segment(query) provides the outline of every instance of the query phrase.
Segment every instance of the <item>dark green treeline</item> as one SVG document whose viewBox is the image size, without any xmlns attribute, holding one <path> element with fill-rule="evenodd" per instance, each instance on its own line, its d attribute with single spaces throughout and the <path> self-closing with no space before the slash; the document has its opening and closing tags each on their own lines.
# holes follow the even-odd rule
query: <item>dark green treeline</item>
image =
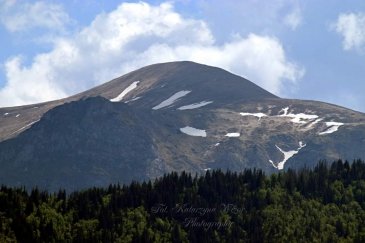
<svg viewBox="0 0 365 243">
<path fill-rule="evenodd" d="M 246 170 L 241 173 L 209 171 L 203 176 L 195 176 L 185 173 L 171 173 L 153 182 L 133 183 L 127 186 L 112 185 L 107 188 L 94 188 L 69 194 L 62 190 L 57 193 L 49 193 L 35 189 L 28 193 L 24 188 L 10 188 L 3 185 L 0 190 L 0 242 L 365 242 L 365 163 L 359 160 L 352 163 L 338 161 L 330 165 L 319 163 L 314 169 L 291 170 L 267 176 L 261 170 Z"/>
</svg>

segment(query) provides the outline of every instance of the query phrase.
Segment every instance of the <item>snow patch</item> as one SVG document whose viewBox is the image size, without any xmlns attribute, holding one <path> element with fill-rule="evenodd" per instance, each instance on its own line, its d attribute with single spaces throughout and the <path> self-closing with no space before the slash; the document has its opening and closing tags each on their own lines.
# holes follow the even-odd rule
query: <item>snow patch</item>
<svg viewBox="0 0 365 243">
<path fill-rule="evenodd" d="M 21 131 L 29 127 L 35 123 L 39 121 L 40 120 L 35 120 L 37 121 L 34 121 L 24 126 L 12 133 L 9 135 L 12 135 Z"/>
<path fill-rule="evenodd" d="M 17 118 L 21 115 L 19 114 L 17 114 L 16 117 Z"/>
<path fill-rule="evenodd" d="M 4 113 L 4 116 L 8 116 L 10 114 L 8 113 Z"/>
<path fill-rule="evenodd" d="M 109 100 L 112 102 L 120 102 L 124 97 L 126 95 L 130 92 L 135 89 L 140 81 L 136 81 L 134 82 L 130 85 L 121 93 L 116 97 L 112 99 Z"/>
<path fill-rule="evenodd" d="M 224 136 L 229 137 L 240 137 L 240 133 L 228 133 Z"/>
<path fill-rule="evenodd" d="M 184 106 L 178 108 L 178 110 L 186 110 L 199 108 L 207 105 L 213 103 L 213 101 L 203 101 L 201 102 L 192 104 Z"/>
<path fill-rule="evenodd" d="M 326 126 L 329 127 L 328 129 L 324 131 L 319 133 L 319 135 L 321 135 L 330 134 L 335 132 L 338 131 L 339 127 L 344 125 L 344 123 L 336 122 L 326 122 Z"/>
<path fill-rule="evenodd" d="M 320 118 L 318 119 L 317 119 L 313 122 L 308 125 L 307 128 L 310 128 L 314 126 L 323 120 L 324 119 Z"/>
<path fill-rule="evenodd" d="M 301 113 L 297 114 L 289 113 L 289 107 L 285 107 L 287 108 L 283 108 L 279 113 L 279 114 L 283 112 L 284 114 L 279 115 L 279 117 L 287 117 L 292 118 L 291 121 L 291 122 L 301 124 L 305 124 L 311 121 L 312 120 L 316 119 L 319 117 L 316 115 Z"/>
<path fill-rule="evenodd" d="M 290 107 L 285 107 L 287 108 L 283 108 L 279 113 L 284 112 L 284 114 L 280 116 L 286 116 L 288 114 L 289 108 Z"/>
<path fill-rule="evenodd" d="M 262 117 L 266 117 L 267 115 L 263 113 L 240 113 L 241 116 L 253 116 L 259 118 L 260 121 Z"/>
<path fill-rule="evenodd" d="M 271 163 L 274 168 L 278 169 L 277 164 L 276 166 L 272 160 L 269 160 L 270 164 Z"/>
<path fill-rule="evenodd" d="M 206 171 L 204 172 L 211 170 L 211 168 L 207 168 L 203 170 Z"/>
<path fill-rule="evenodd" d="M 198 129 L 191 127 L 187 126 L 183 128 L 180 128 L 180 130 L 181 132 L 191 136 L 206 137 L 207 135 L 206 131 L 204 130 Z"/>
<path fill-rule="evenodd" d="M 136 97 L 132 99 L 125 102 L 126 103 L 132 102 L 137 100 L 141 98 L 142 97 Z"/>
<path fill-rule="evenodd" d="M 317 119 L 318 117 L 317 115 L 313 115 L 301 113 L 297 114 L 288 114 L 287 117 L 294 118 L 290 120 L 294 123 L 305 124 L 309 122 L 311 120 Z"/>
<path fill-rule="evenodd" d="M 216 147 L 220 145 L 220 143 L 216 143 L 215 146 Z"/>
<path fill-rule="evenodd" d="M 157 110 L 171 105 L 181 98 L 190 93 L 192 91 L 179 91 L 166 100 L 162 102 L 158 105 L 152 108 L 153 110 Z"/>
<path fill-rule="evenodd" d="M 289 113 L 289 107 L 287 107 L 282 109 L 281 109 L 279 113 L 280 114 L 275 117 L 287 117 L 292 118 L 291 121 L 291 122 L 301 124 L 305 124 L 313 120 L 318 118 L 318 116 L 316 115 L 301 113 L 297 114 Z M 244 112 L 246 113 L 240 113 L 241 116 L 254 116 L 258 118 L 259 118 L 260 121 L 262 117 L 264 117 L 269 116 L 263 113 L 250 113 Z M 317 122 L 312 124 L 315 124 L 319 122 L 320 121 L 315 121 Z"/>
<path fill-rule="evenodd" d="M 300 150 L 306 146 L 301 140 L 299 143 L 299 148 L 297 150 L 287 151 L 282 150 L 279 146 L 275 145 L 278 150 L 284 155 L 284 159 L 277 164 L 277 167 L 275 164 L 272 160 L 269 160 L 269 161 L 273 166 L 279 170 L 285 169 L 284 168 L 284 166 L 287 161 L 295 155 L 299 153 Z"/>
</svg>

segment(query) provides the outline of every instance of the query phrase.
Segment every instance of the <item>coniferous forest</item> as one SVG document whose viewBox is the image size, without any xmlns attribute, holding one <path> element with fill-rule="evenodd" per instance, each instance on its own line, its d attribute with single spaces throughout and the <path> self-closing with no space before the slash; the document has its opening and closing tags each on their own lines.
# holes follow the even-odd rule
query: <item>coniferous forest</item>
<svg viewBox="0 0 365 243">
<path fill-rule="evenodd" d="M 95 188 L 71 193 L 61 190 L 56 193 L 49 193 L 35 189 L 28 191 L 23 188 L 13 188 L 2 186 L 0 192 L 0 242 L 365 242 L 365 163 L 359 160 L 352 163 L 339 161 L 329 165 L 321 161 L 314 169 L 290 170 L 269 176 L 258 170 L 247 170 L 239 173 L 216 171 L 209 171 L 203 176 L 192 175 L 185 173 L 171 173 L 152 182 L 134 183 L 127 185 L 111 185 L 107 188 Z"/>
</svg>

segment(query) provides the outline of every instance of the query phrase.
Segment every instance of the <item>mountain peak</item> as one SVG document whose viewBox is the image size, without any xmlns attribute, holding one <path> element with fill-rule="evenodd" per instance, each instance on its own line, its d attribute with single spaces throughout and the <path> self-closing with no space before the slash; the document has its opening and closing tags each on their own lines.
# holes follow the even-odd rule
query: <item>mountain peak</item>
<svg viewBox="0 0 365 243">
<path fill-rule="evenodd" d="M 355 158 L 365 157 L 365 118 L 364 114 L 321 102 L 281 99 L 243 78 L 218 68 L 191 62 L 172 62 L 151 65 L 132 72 L 90 90 L 62 100 L 29 106 L 1 109 L 0 126 L 0 174 L 0 183 L 31 186 L 36 185 L 53 190 L 60 187 L 73 189 L 119 182 L 126 183 L 136 179 L 146 179 L 155 178 L 171 171 L 186 171 L 196 173 L 203 173 L 209 169 L 227 169 L 235 171 L 241 171 L 247 168 L 259 168 L 269 173 L 288 168 L 310 167 L 320 160 L 325 159 L 329 161 L 340 158 L 351 160 Z"/>
<path fill-rule="evenodd" d="M 274 99 L 278 97 L 265 90 L 248 80 L 219 68 L 187 61 L 173 62 L 155 64 L 147 66 L 122 76 L 100 86 L 78 95 L 81 96 L 92 96 L 99 95 L 112 100 L 116 98 L 128 89 L 133 85 L 133 92 L 124 95 L 123 100 L 131 100 L 137 97 L 141 98 L 137 103 L 142 103 L 142 100 L 149 104 L 153 104 L 163 97 L 167 98 L 180 91 L 191 91 L 191 101 L 197 102 L 205 100 L 211 100 L 217 103 L 231 103 L 246 100 Z"/>
</svg>

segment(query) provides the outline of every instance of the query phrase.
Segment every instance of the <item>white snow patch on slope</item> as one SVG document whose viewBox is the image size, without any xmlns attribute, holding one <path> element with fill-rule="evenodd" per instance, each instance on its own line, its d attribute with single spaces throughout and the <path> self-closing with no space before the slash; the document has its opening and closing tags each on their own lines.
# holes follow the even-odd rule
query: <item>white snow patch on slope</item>
<svg viewBox="0 0 365 243">
<path fill-rule="evenodd" d="M 130 85 L 121 93 L 116 97 L 112 99 L 109 100 L 112 102 L 120 102 L 124 97 L 126 95 L 130 92 L 135 89 L 140 81 L 136 81 L 134 82 Z"/>
<path fill-rule="evenodd" d="M 316 115 L 301 113 L 297 114 L 289 113 L 289 107 L 287 107 L 280 110 L 279 115 L 276 116 L 279 117 L 287 117 L 292 118 L 291 121 L 292 122 L 294 123 L 305 124 L 313 120 L 318 118 L 318 116 Z M 260 121 L 262 117 L 264 117 L 269 116 L 263 113 L 250 113 L 244 112 L 246 113 L 240 113 L 241 116 L 254 116 L 259 118 Z M 321 120 L 314 122 L 313 125 L 319 122 Z"/>
<path fill-rule="evenodd" d="M 318 119 L 317 119 L 313 122 L 308 125 L 307 128 L 310 128 L 314 126 L 323 120 L 324 119 L 320 118 Z"/>
<path fill-rule="evenodd" d="M 240 133 L 228 133 L 224 136 L 229 137 L 240 137 Z"/>
<path fill-rule="evenodd" d="M 204 171 L 208 171 L 212 169 L 211 168 L 208 168 L 204 169 Z"/>
<path fill-rule="evenodd" d="M 178 110 L 186 110 L 199 108 L 207 105 L 213 103 L 213 101 L 203 101 L 201 102 L 192 104 L 184 106 L 178 108 Z"/>
<path fill-rule="evenodd" d="M 275 145 L 278 150 L 284 155 L 284 159 L 278 163 L 277 167 L 272 160 L 269 160 L 269 161 L 273 166 L 279 170 L 285 169 L 284 168 L 284 166 L 287 161 L 291 158 L 298 153 L 299 153 L 299 151 L 307 145 L 302 142 L 301 140 L 299 143 L 299 148 L 297 150 L 287 151 L 282 150 L 279 146 Z"/>
<path fill-rule="evenodd" d="M 283 108 L 279 113 L 283 112 L 285 113 L 281 116 L 286 116 L 288 114 L 289 108 L 290 107 L 285 107 L 287 108 Z"/>
<path fill-rule="evenodd" d="M 204 130 L 198 129 L 191 127 L 187 126 L 183 128 L 180 128 L 180 130 L 181 132 L 191 136 L 193 136 L 206 137 L 207 135 L 206 131 Z"/>
<path fill-rule="evenodd" d="M 270 161 L 269 159 L 269 161 L 272 165 L 273 167 L 277 169 L 278 168 L 271 159 Z"/>
<path fill-rule="evenodd" d="M 259 118 L 260 121 L 262 117 L 266 117 L 267 115 L 263 113 L 240 113 L 241 116 L 253 116 Z"/>
<path fill-rule="evenodd" d="M 220 145 L 220 143 L 216 143 L 215 146 L 216 147 Z"/>
<path fill-rule="evenodd" d="M 292 122 L 294 123 L 305 124 L 312 120 L 316 119 L 319 117 L 316 115 L 314 115 L 302 113 L 297 114 L 289 113 L 289 107 L 288 107 L 281 109 L 280 114 L 281 112 L 285 113 L 278 116 L 281 117 L 287 117 L 292 118 L 291 121 Z"/>
<path fill-rule="evenodd" d="M 35 123 L 39 121 L 40 120 L 35 120 L 37 121 L 34 121 L 26 125 L 12 133 L 9 135 L 12 135 L 21 131 L 29 127 Z"/>
<path fill-rule="evenodd" d="M 152 108 L 153 110 L 157 110 L 171 105 L 177 101 L 179 99 L 190 93 L 192 91 L 179 91 L 166 100 L 162 102 L 158 105 Z"/>
<path fill-rule="evenodd" d="M 344 123 L 336 122 L 326 122 L 326 126 L 329 127 L 328 129 L 324 131 L 319 133 L 319 135 L 321 135 L 330 134 L 335 132 L 338 131 L 339 127 L 344 125 Z"/>
<path fill-rule="evenodd" d="M 132 99 L 125 102 L 126 103 L 132 102 L 137 100 L 141 98 L 142 97 L 137 96 L 139 97 L 136 97 Z"/>
<path fill-rule="evenodd" d="M 21 115 L 19 114 L 17 114 L 16 117 L 17 118 Z"/>
<path fill-rule="evenodd" d="M 287 117 L 289 117 L 294 118 L 290 120 L 294 123 L 296 123 L 305 124 L 309 122 L 309 120 L 313 120 L 318 118 L 318 116 L 317 115 L 313 115 L 301 113 L 297 114 L 288 114 Z"/>
<path fill-rule="evenodd" d="M 4 113 L 4 116 L 8 116 L 10 114 L 8 113 Z"/>
</svg>

